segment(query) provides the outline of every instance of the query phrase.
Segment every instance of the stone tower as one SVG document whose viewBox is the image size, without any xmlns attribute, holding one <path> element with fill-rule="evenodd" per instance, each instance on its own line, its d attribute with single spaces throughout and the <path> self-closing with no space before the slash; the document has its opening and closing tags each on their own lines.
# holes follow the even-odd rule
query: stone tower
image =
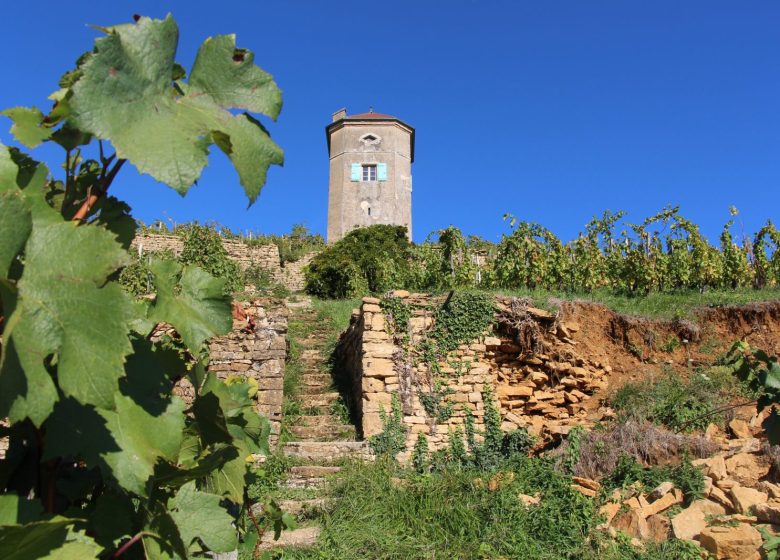
<svg viewBox="0 0 780 560">
<path fill-rule="evenodd" d="M 372 112 L 348 116 L 344 108 L 333 114 L 332 122 L 326 127 L 330 164 L 327 242 L 336 243 L 354 228 L 378 224 L 402 225 L 407 227 L 408 236 L 411 240 L 411 194 L 412 188 L 411 165 L 414 160 L 415 130 L 410 126 L 393 116 Z"/>
</svg>

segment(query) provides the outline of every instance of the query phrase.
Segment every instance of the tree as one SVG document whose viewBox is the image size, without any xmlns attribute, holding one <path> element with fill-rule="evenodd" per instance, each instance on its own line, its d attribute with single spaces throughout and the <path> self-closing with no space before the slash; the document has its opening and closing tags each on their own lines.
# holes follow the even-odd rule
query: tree
<svg viewBox="0 0 780 560">
<path fill-rule="evenodd" d="M 4 558 L 78 558 L 111 557 L 182 558 L 236 549 L 236 517 L 244 503 L 248 456 L 267 451 L 268 421 L 256 414 L 247 383 L 227 385 L 208 372 L 201 356 L 206 339 L 231 329 L 230 299 L 223 292 L 224 283 L 199 268 L 170 261 L 153 261 L 150 267 L 157 292 L 153 300 L 134 301 L 118 284 L 117 272 L 130 261 L 127 250 L 136 229 L 127 206 L 107 193 L 126 161 L 183 194 L 196 181 L 207 162 L 209 145 L 215 144 L 230 157 L 251 204 L 258 196 L 270 164 L 282 164 L 282 153 L 252 112 L 277 118 L 282 97 L 271 76 L 253 64 L 253 53 L 235 46 L 234 35 L 211 37 L 202 44 L 188 78 L 174 59 L 178 40 L 177 25 L 170 15 L 161 21 L 139 16 L 134 23 L 100 28 L 105 34 L 60 80 L 51 111 L 45 115 L 36 108 L 17 107 L 2 112 L 13 121 L 12 134 L 28 148 L 53 141 L 64 149 L 64 178 L 54 178 L 47 167 L 16 149 L 0 145 L 0 417 L 9 419 L 0 436 L 9 438 L 9 449 L 0 463 L 0 555 Z M 172 324 L 181 338 L 173 348 L 156 343 L 151 336 L 156 323 Z M 190 408 L 171 392 L 176 382 L 187 377 L 197 392 Z M 274 513 L 277 526 L 285 521 Z"/>
</svg>

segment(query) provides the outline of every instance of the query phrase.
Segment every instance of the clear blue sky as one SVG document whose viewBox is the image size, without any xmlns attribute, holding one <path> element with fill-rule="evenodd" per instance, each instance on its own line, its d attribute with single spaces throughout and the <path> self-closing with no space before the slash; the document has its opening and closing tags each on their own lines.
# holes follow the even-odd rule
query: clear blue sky
<svg viewBox="0 0 780 560">
<path fill-rule="evenodd" d="M 739 207 L 746 231 L 755 231 L 767 218 L 780 219 L 780 1 L 555 1 L 440 0 L 348 1 L 305 0 L 225 2 L 207 1 L 27 1 L 4 1 L 0 21 L 0 107 L 36 104 L 44 108 L 58 78 L 92 42 L 97 32 L 84 25 L 128 22 L 134 12 L 159 18 L 172 11 L 182 30 L 178 59 L 188 68 L 200 43 L 209 35 L 236 32 L 239 45 L 255 51 L 258 64 L 273 74 L 284 93 L 284 107 L 277 123 L 265 123 L 286 154 L 286 166 L 273 169 L 258 202 L 249 210 L 233 169 L 217 149 L 199 184 L 184 198 L 125 167 L 113 192 L 130 203 L 136 216 L 147 222 L 157 218 L 215 220 L 235 229 L 282 233 L 300 221 L 323 234 L 326 226 L 328 164 L 324 132 L 332 112 L 345 105 L 351 114 L 373 109 L 399 117 L 417 128 L 413 202 L 414 238 L 420 242 L 428 232 L 452 224 L 495 241 L 508 228 L 501 218 L 505 212 L 541 223 L 568 240 L 595 214 L 621 208 L 637 221 L 669 204 L 677 204 L 715 240 L 732 204 Z M 9 144 L 8 120 L 2 119 L 0 141 Z M 44 159 L 52 152 L 38 149 L 35 154 Z"/>
</svg>

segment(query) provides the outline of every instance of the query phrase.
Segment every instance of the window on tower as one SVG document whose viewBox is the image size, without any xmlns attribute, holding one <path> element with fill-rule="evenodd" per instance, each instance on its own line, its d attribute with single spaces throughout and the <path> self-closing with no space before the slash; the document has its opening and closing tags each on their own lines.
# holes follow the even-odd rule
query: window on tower
<svg viewBox="0 0 780 560">
<path fill-rule="evenodd" d="M 362 165 L 362 181 L 377 181 L 377 165 Z"/>
</svg>

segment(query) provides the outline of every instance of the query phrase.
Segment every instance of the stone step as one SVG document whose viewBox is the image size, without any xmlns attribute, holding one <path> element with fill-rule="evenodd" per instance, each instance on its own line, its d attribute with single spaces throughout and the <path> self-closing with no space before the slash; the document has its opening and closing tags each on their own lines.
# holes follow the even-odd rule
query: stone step
<svg viewBox="0 0 780 560">
<path fill-rule="evenodd" d="M 301 441 L 299 442 L 288 442 L 283 447 L 283 451 L 285 455 L 303 460 L 328 462 L 344 458 L 352 458 L 366 460 L 373 460 L 373 454 L 365 441 Z"/>
<path fill-rule="evenodd" d="M 300 416 L 295 419 L 295 426 L 331 426 L 331 427 L 343 425 L 340 417 L 329 414 L 324 414 L 320 415 L 306 415 Z"/>
<path fill-rule="evenodd" d="M 284 500 L 279 502 L 278 504 L 281 510 L 287 513 L 289 513 L 299 518 L 303 518 L 307 516 L 324 510 L 327 504 L 327 500 L 322 498 L 314 498 L 316 499 L 300 500 Z"/>
<path fill-rule="evenodd" d="M 302 440 L 315 441 L 342 440 L 350 437 L 354 438 L 356 434 L 354 426 L 350 425 L 338 424 L 340 425 L 304 426 L 290 426 L 290 433 L 298 439 Z"/>
<path fill-rule="evenodd" d="M 328 407 L 334 403 L 339 399 L 339 393 L 334 391 L 332 392 L 328 392 L 311 395 L 312 394 L 302 394 L 300 400 L 303 408 L 322 407 Z"/>
<path fill-rule="evenodd" d="M 332 376 L 328 373 L 304 373 L 300 378 L 300 382 L 301 386 L 329 386 L 333 381 Z"/>
<path fill-rule="evenodd" d="M 298 465 L 290 468 L 290 474 L 299 477 L 312 477 L 319 478 L 338 473 L 341 469 L 341 467 L 335 466 L 311 465 Z"/>
<path fill-rule="evenodd" d="M 260 550 L 267 550 L 279 548 L 297 548 L 310 547 L 315 545 L 321 531 L 319 525 L 299 528 L 291 531 L 283 531 L 278 540 L 274 541 L 272 532 L 267 532 L 267 536 L 260 545 Z"/>
<path fill-rule="evenodd" d="M 326 384 L 318 385 L 304 385 L 299 387 L 298 392 L 299 395 L 321 395 L 326 393 L 333 392 L 335 389 L 331 381 Z"/>
<path fill-rule="evenodd" d="M 305 477 L 289 476 L 284 482 L 280 484 L 280 487 L 290 489 L 319 489 L 325 486 L 327 479 L 323 477 Z"/>
</svg>

